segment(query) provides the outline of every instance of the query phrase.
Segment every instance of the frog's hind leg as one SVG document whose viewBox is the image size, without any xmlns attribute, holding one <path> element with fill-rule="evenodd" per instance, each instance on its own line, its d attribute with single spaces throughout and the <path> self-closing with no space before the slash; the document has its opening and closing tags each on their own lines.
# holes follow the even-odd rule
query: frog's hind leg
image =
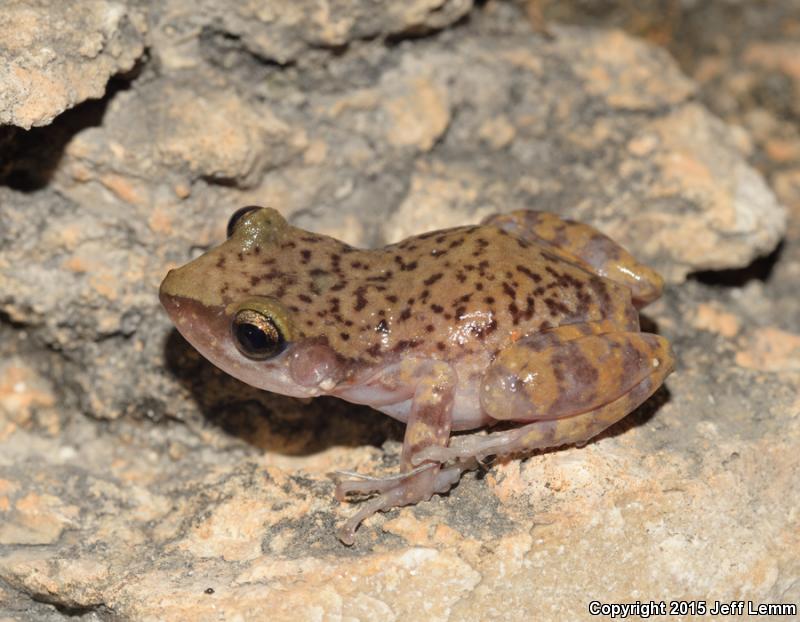
<svg viewBox="0 0 800 622">
<path fill-rule="evenodd" d="M 364 503 L 361 509 L 338 530 L 339 538 L 346 544 L 353 544 L 356 528 L 366 518 L 377 512 L 430 499 L 433 494 L 447 492 L 458 480 L 462 471 L 468 468 L 466 464 L 442 469 L 440 461 L 412 461 L 413 456 L 428 447 L 445 447 L 450 437 L 453 401 L 456 383 L 455 374 L 448 364 L 439 361 L 421 365 L 414 363 L 416 388 L 406 429 L 401 460 L 402 474 L 387 479 L 359 477 L 339 482 L 336 489 L 337 498 L 342 499 L 349 494 L 363 494 L 378 492 L 378 496 Z"/>
<path fill-rule="evenodd" d="M 484 409 L 492 418 L 532 422 L 519 428 L 483 435 L 476 434 L 453 438 L 449 447 L 430 447 L 413 456 L 416 463 L 426 460 L 442 461 L 472 459 L 585 442 L 629 413 L 646 400 L 660 385 L 673 368 L 674 361 L 668 342 L 658 335 L 620 332 L 585 336 L 562 342 L 557 336 L 542 335 L 518 342 L 502 353 L 486 373 L 481 391 L 481 401 Z"/>
<path fill-rule="evenodd" d="M 625 249 L 608 237 L 589 225 L 561 218 L 551 213 L 528 210 L 518 210 L 509 213 L 492 215 L 483 220 L 482 224 L 496 226 L 521 239 L 549 246 L 558 254 L 599 275 L 627 286 L 631 290 L 633 302 L 638 309 L 660 297 L 664 280 L 655 271 L 640 263 Z"/>
<path fill-rule="evenodd" d="M 469 460 L 482 460 L 485 456 L 510 454 L 584 443 L 621 419 L 644 402 L 660 386 L 648 377 L 637 384 L 630 392 L 603 406 L 583 414 L 561 419 L 537 421 L 514 429 L 482 435 L 469 435 L 453 438 L 449 447 L 444 448 L 432 447 L 421 452 L 415 459 L 426 460 L 456 461 L 456 465 Z"/>
</svg>

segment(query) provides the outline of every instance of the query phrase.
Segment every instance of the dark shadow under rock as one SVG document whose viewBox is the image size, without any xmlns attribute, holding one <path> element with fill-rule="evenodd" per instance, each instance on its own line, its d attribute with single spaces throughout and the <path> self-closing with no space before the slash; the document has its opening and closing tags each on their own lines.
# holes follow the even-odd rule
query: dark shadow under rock
<svg viewBox="0 0 800 622">
<path fill-rule="evenodd" d="M 776 265 L 780 259 L 785 245 L 783 241 L 771 253 L 757 258 L 745 267 L 732 269 L 698 271 L 690 274 L 689 277 L 705 285 L 728 287 L 743 287 L 749 282 L 755 280 L 768 282 Z"/>
<path fill-rule="evenodd" d="M 164 349 L 167 370 L 190 392 L 205 420 L 209 423 L 261 450 L 299 456 L 313 454 L 334 446 L 357 446 L 370 445 L 378 447 L 388 440 L 402 441 L 404 425 L 369 407 L 353 404 L 331 397 L 322 397 L 306 401 L 259 390 L 225 374 L 199 355 L 177 331 L 173 329 L 165 340 Z"/>
</svg>

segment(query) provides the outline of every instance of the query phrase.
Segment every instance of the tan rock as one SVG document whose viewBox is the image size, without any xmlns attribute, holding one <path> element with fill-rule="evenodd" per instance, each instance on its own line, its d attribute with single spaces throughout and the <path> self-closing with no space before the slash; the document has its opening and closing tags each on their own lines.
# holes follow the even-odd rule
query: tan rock
<svg viewBox="0 0 800 622">
<path fill-rule="evenodd" d="M 8 514 L 7 519 L 0 523 L 0 545 L 40 545 L 53 543 L 58 540 L 65 528 L 74 526 L 78 513 L 78 507 L 65 505 L 60 499 L 51 495 L 41 495 L 31 492 L 15 501 L 13 508 Z"/>
<path fill-rule="evenodd" d="M 577 66 L 577 72 L 584 79 L 587 90 L 593 94 L 604 97 L 614 107 L 633 109 L 645 109 L 662 104 L 674 104 L 683 101 L 694 92 L 694 85 L 672 65 L 665 76 L 661 62 L 665 59 L 665 52 L 646 49 L 645 44 L 618 30 L 583 38 L 583 45 L 579 44 L 577 39 L 573 39 L 569 45 L 574 46 L 582 60 Z"/>
<path fill-rule="evenodd" d="M 232 7 L 216 2 L 206 1 L 203 8 L 210 21 L 223 24 L 226 31 L 241 39 L 247 49 L 261 57 L 283 64 L 312 55 L 317 48 L 343 46 L 361 39 L 383 37 L 404 33 L 423 33 L 446 27 L 466 15 L 473 6 L 473 0 L 415 0 L 411 2 L 376 3 L 371 0 L 349 0 L 335 4 L 310 0 L 280 0 L 268 3 L 255 2 L 239 3 Z M 160 43 L 168 52 L 172 62 L 184 66 L 191 61 L 184 42 L 177 42 L 162 35 Z"/>
<path fill-rule="evenodd" d="M 747 47 L 742 56 L 742 60 L 749 64 L 757 65 L 765 69 L 778 71 L 800 81 L 800 44 L 784 41 L 776 41 L 774 42 L 759 42 L 753 43 Z"/>
<path fill-rule="evenodd" d="M 506 117 L 501 116 L 494 119 L 487 120 L 479 129 L 479 134 L 482 139 L 494 149 L 501 149 L 509 145 L 513 140 L 516 132 L 514 128 Z"/>
<path fill-rule="evenodd" d="M 56 403 L 56 398 L 49 383 L 21 358 L 15 357 L 0 362 L 0 420 L 7 419 L 18 425 L 27 425 L 38 410 L 52 408 Z M 4 489 L 0 483 L 0 492 Z"/>
<path fill-rule="evenodd" d="M 131 69 L 144 50 L 145 20 L 141 12 L 118 3 L 102 0 L 95 0 L 75 6 L 38 0 L 8 0 L 0 14 L 0 124 L 12 124 L 26 129 L 47 124 L 63 111 L 87 99 L 102 97 L 110 76 Z"/>
<path fill-rule="evenodd" d="M 654 124 L 653 129 L 658 132 L 661 145 L 656 157 L 662 173 L 652 188 L 652 195 L 663 200 L 678 193 L 685 193 L 698 203 L 709 208 L 700 217 L 678 224 L 665 214 L 659 219 L 666 227 L 655 233 L 650 242 L 675 259 L 676 264 L 703 265 L 707 268 L 720 268 L 734 256 L 745 264 L 750 253 L 741 243 L 745 239 L 747 248 L 754 242 L 763 254 L 773 247 L 786 225 L 785 211 L 777 202 L 763 180 L 732 150 L 723 155 L 714 148 L 729 137 L 721 125 L 699 106 L 690 105 Z M 671 268 L 665 276 L 670 277 L 675 268 Z M 713 240 L 724 241 L 721 245 Z"/>
<path fill-rule="evenodd" d="M 724 337 L 731 338 L 737 335 L 740 329 L 740 323 L 736 315 L 719 308 L 717 305 L 703 303 L 698 306 L 693 321 L 693 325 L 698 329 L 711 331 L 719 334 Z"/>
<path fill-rule="evenodd" d="M 738 365 L 751 369 L 770 372 L 800 372 L 800 335 L 795 334 L 772 327 L 766 327 L 757 330 L 750 336 L 746 348 L 736 354 L 736 361 Z"/>
<path fill-rule="evenodd" d="M 421 78 L 410 82 L 400 95 L 386 102 L 385 107 L 390 119 L 387 138 L 390 144 L 399 147 L 413 146 L 422 151 L 428 151 L 447 128 L 450 117 L 445 93 L 429 80 Z"/>
<path fill-rule="evenodd" d="M 464 225 L 463 216 L 464 211 L 474 204 L 479 195 L 480 180 L 470 176 L 469 171 L 459 171 L 443 165 L 431 169 L 421 168 L 412 179 L 410 189 L 404 201 L 387 222 L 383 231 L 385 239 L 390 243 L 396 242 L 410 235 L 421 232 L 420 221 L 431 223 L 427 226 L 428 230 Z M 485 205 L 472 217 L 473 221 L 497 211 Z"/>
<path fill-rule="evenodd" d="M 759 59 L 731 70 L 722 45 L 712 47 L 722 60 L 705 64 L 707 79 L 732 81 L 698 90 L 662 51 L 616 31 L 552 25 L 552 39 L 531 31 L 516 3 L 484 3 L 456 28 L 432 35 L 470 10 L 464 0 L 235 2 L 170 0 L 158 5 L 141 1 L 153 34 L 142 73 L 106 99 L 31 135 L 1 134 L 0 227 L 0 619 L 36 619 L 68 614 L 142 620 L 295 620 L 299 619 L 472 620 L 584 619 L 589 601 L 628 602 L 705 594 L 724 600 L 800 602 L 797 385 L 798 249 L 792 228 L 767 275 L 758 264 L 713 286 L 685 275 L 704 268 L 745 266 L 784 235 L 782 210 L 746 158 L 768 167 L 782 201 L 795 205 L 792 134 L 778 111 L 755 105 L 753 67 L 792 72 L 791 62 Z M 326 398 L 306 403 L 253 390 L 215 370 L 172 331 L 158 307 L 156 291 L 165 271 L 222 239 L 232 209 L 250 203 L 273 204 L 299 225 L 363 245 L 476 221 L 488 213 L 525 207 L 549 209 L 596 224 L 670 277 L 667 294 L 645 314 L 674 345 L 679 369 L 653 399 L 588 445 L 497 459 L 467 476 L 447 495 L 371 517 L 360 527 L 352 549 L 335 540 L 335 527 L 360 506 L 333 500 L 333 471 L 394 474 L 404 427 L 369 409 Z M 110 52 L 91 19 L 83 30 L 64 22 L 77 54 L 99 59 Z M 738 123 L 755 137 L 720 123 L 698 102 L 718 91 Z M 30 32 L 57 40 L 49 26 L 20 23 L 17 46 L 30 56 L 42 45 Z M 76 79 L 66 72 L 52 92 Z"/>
<path fill-rule="evenodd" d="M 156 144 L 159 156 L 168 167 L 186 167 L 190 174 L 222 179 L 245 179 L 259 173 L 264 166 L 273 166 L 285 157 L 274 152 L 275 147 L 301 149 L 306 145 L 303 136 L 294 132 L 288 125 L 266 110 L 256 115 L 238 98 L 219 92 L 202 97 L 189 90 L 176 90 L 170 92 L 159 113 L 159 134 Z"/>
</svg>

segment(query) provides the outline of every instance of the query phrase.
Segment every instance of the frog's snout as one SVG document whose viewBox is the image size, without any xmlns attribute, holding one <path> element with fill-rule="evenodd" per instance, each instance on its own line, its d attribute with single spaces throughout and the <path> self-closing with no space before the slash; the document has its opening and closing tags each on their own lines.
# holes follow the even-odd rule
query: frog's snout
<svg viewBox="0 0 800 622">
<path fill-rule="evenodd" d="M 162 282 L 159 288 L 159 300 L 173 322 L 180 328 L 181 320 L 186 316 L 187 309 L 195 298 L 189 295 L 186 288 L 186 266 L 169 270 Z M 201 309 L 196 306 L 193 309 L 196 315 Z"/>
<path fill-rule="evenodd" d="M 174 291 L 174 282 L 177 270 L 171 269 L 161 283 L 159 290 L 159 300 L 170 316 L 173 317 L 178 305 L 174 295 L 169 292 Z"/>
</svg>

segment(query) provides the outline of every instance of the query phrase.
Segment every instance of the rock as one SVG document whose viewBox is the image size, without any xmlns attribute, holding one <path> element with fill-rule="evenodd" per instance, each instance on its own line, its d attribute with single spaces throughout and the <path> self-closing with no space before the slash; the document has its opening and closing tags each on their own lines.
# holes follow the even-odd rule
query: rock
<svg viewBox="0 0 800 622">
<path fill-rule="evenodd" d="M 679 112 L 654 125 L 660 147 L 656 160 L 659 167 L 659 177 L 650 189 L 654 197 L 676 196 L 684 188 L 697 204 L 713 206 L 695 218 L 676 223 L 665 213 L 660 220 L 665 227 L 650 238 L 651 243 L 668 255 L 673 265 L 662 268 L 667 278 L 702 269 L 720 269 L 734 265 L 747 265 L 756 255 L 767 254 L 781 237 L 786 227 L 785 214 L 761 176 L 752 169 L 736 150 L 734 141 L 728 129 L 700 106 L 686 106 Z M 718 149 L 723 144 L 727 144 L 727 150 Z"/>
<path fill-rule="evenodd" d="M 766 327 L 754 331 L 747 348 L 737 353 L 736 360 L 737 364 L 746 368 L 764 371 L 787 372 L 800 372 L 800 335 L 781 330 L 774 327 Z"/>
<path fill-rule="evenodd" d="M 206 64 L 137 82 L 108 102 L 100 125 L 80 126 L 70 135 L 42 195 L 9 195 L 4 199 L 9 243 L 0 252 L 0 282 L 5 284 L 0 310 L 35 329 L 41 341 L 70 354 L 84 409 L 101 418 L 116 418 L 131 411 L 184 417 L 196 410 L 162 369 L 164 319 L 153 293 L 166 270 L 223 237 L 228 215 L 240 204 L 276 205 L 303 227 L 344 235 L 351 244 L 382 243 L 426 230 L 477 221 L 490 213 L 525 207 L 545 207 L 597 225 L 675 282 L 698 269 L 739 266 L 773 247 L 784 228 L 784 213 L 758 175 L 746 164 L 730 131 L 689 99 L 693 88 L 663 53 L 617 33 L 585 32 L 563 27 L 552 42 L 516 31 L 506 35 L 442 35 L 440 39 L 341 57 L 337 72 L 346 74 L 371 64 L 372 84 L 351 89 L 330 88 L 304 89 L 289 82 L 254 99 L 236 77 Z M 621 74 L 620 67 L 636 59 L 638 91 Z M 134 362 L 138 368 L 131 385 L 117 381 Z M 62 206 L 46 217 L 38 202 Z M 327 82 L 310 72 L 303 79 Z"/>
<path fill-rule="evenodd" d="M 417 0 L 399 3 L 376 3 L 369 0 L 347 0 L 330 5 L 309 0 L 283 0 L 266 5 L 256 2 L 239 4 L 233 7 L 207 0 L 202 3 L 209 23 L 214 25 L 213 33 L 221 37 L 235 37 L 241 40 L 248 52 L 262 58 L 285 65 L 302 58 L 315 48 L 341 48 L 358 40 L 393 35 L 422 34 L 448 26 L 466 15 L 472 6 L 472 0 Z M 179 6 L 185 4 L 179 1 L 174 3 Z"/>
<path fill-rule="evenodd" d="M 35 0 L 8 0 L 0 17 L 0 124 L 11 124 L 27 129 L 48 124 L 60 113 L 88 99 L 103 97 L 110 76 L 128 71 L 143 54 L 147 20 L 142 12 L 123 3 L 101 0 L 76 5 Z"/>
<path fill-rule="evenodd" d="M 0 451 L 0 620 L 116 619 L 466 619 L 582 619 L 589 601 L 628 602 L 700 594 L 722 600 L 799 603 L 798 384 L 800 253 L 795 162 L 800 140 L 789 132 L 778 79 L 767 110 L 752 95 L 758 66 L 793 80 L 791 59 L 780 48 L 743 42 L 747 63 L 721 55 L 714 78 L 688 79 L 664 51 L 617 31 L 548 23 L 551 39 L 535 34 L 512 3 L 486 3 L 479 8 L 461 0 L 236 3 L 173 1 L 82 5 L 57 19 L 33 3 L 14 2 L 15 15 L 39 16 L 20 27 L 19 58 L 34 57 L 44 41 L 55 49 L 97 31 L 111 42 L 90 59 L 55 73 L 66 84 L 82 85 L 90 73 L 103 94 L 109 77 L 134 63 L 146 32 L 149 49 L 140 69 L 99 103 L 78 105 L 45 128 L 0 135 L 11 166 L 0 165 Z M 249 388 L 213 369 L 171 329 L 155 297 L 164 272 L 220 240 L 232 209 L 250 203 L 271 204 L 302 226 L 366 245 L 394 241 L 413 232 L 477 221 L 489 213 L 526 207 L 554 211 L 596 224 L 664 273 L 670 282 L 664 299 L 646 309 L 646 319 L 674 344 L 680 368 L 650 402 L 587 446 L 503 459 L 467 476 L 449 495 L 370 518 L 347 549 L 333 531 L 356 507 L 334 501 L 331 472 L 354 469 L 377 476 L 395 471 L 404 427 L 369 409 L 325 398 L 307 404 Z M 784 236 L 786 214 L 748 159 L 769 163 L 769 180 L 794 211 L 781 252 L 747 266 Z M 25 117 L 41 125 L 72 104 L 39 90 L 49 112 Z M 724 124 L 704 107 L 704 102 L 749 132 Z M 726 268 L 687 279 L 687 273 Z"/>
</svg>

